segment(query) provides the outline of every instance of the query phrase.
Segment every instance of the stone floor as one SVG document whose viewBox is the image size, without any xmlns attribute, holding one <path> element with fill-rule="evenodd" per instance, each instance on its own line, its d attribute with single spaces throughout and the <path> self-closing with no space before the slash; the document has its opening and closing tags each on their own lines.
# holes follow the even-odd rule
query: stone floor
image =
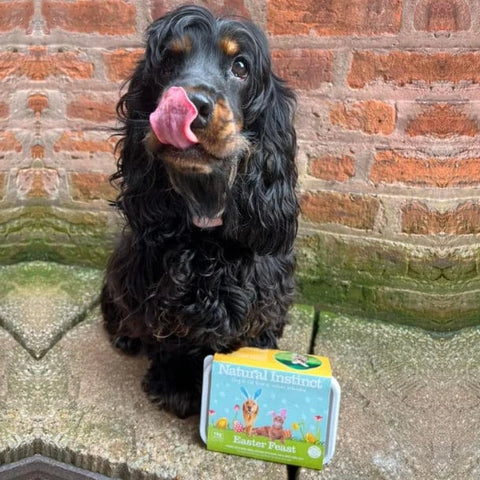
<svg viewBox="0 0 480 480">
<path fill-rule="evenodd" d="M 112 349 L 102 329 L 96 303 L 102 272 L 38 262 L 0 267 L 0 478 L 18 478 L 2 476 L 10 464 L 37 454 L 112 478 L 142 480 L 288 479 L 286 466 L 206 451 L 198 433 L 198 418 L 180 420 L 155 408 L 143 394 L 139 384 L 147 366 L 145 358 L 129 358 Z M 291 323 L 280 348 L 306 352 L 311 347 L 312 331 L 316 331 L 314 348 L 316 353 L 330 357 L 333 371 L 342 386 L 342 401 L 336 455 L 322 472 L 302 469 L 296 475 L 302 480 L 372 479 L 471 480 L 480 479 L 480 328 L 473 328 L 448 336 L 430 334 L 421 330 L 325 313 L 315 316 L 312 307 L 297 306 L 292 312 Z"/>
</svg>

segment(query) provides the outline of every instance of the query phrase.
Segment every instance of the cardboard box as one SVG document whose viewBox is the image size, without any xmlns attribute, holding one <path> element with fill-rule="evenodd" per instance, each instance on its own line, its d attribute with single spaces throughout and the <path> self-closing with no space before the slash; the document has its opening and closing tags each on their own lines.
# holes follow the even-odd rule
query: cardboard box
<svg viewBox="0 0 480 480">
<path fill-rule="evenodd" d="M 319 469 L 332 458 L 334 452 L 340 399 L 340 388 L 337 381 L 332 377 L 329 358 L 276 350 L 265 350 L 253 348 L 242 348 L 231 354 L 216 354 L 205 359 L 200 434 L 210 450 L 310 468 Z"/>
</svg>

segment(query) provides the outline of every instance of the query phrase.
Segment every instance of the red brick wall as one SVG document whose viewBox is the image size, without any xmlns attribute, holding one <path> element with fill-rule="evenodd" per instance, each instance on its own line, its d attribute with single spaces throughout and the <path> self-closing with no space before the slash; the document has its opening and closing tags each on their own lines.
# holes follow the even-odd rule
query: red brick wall
<svg viewBox="0 0 480 480">
<path fill-rule="evenodd" d="M 344 243 L 395 245 L 395 252 L 401 252 L 403 288 L 410 289 L 412 259 L 422 258 L 434 263 L 443 258 L 448 265 L 461 256 L 472 278 L 478 279 L 478 235 L 480 231 L 480 44 L 480 5 L 472 0 L 263 0 L 209 0 L 192 2 L 212 7 L 218 13 L 237 13 L 251 18 L 269 33 L 276 70 L 298 91 L 299 105 L 298 117 L 300 194 L 303 211 L 301 234 L 338 238 Z M 121 83 L 142 53 L 142 34 L 150 21 L 182 2 L 178 0 L 18 0 L 0 2 L 0 209 L 12 211 L 31 206 L 47 206 L 56 217 L 75 223 L 65 212 L 70 211 L 99 215 L 109 212 L 105 200 L 113 195 L 105 179 L 114 170 L 113 143 L 106 128 L 115 125 L 114 107 Z M 426 277 L 422 288 L 438 285 Z M 453 254 L 444 248 L 464 249 Z"/>
</svg>

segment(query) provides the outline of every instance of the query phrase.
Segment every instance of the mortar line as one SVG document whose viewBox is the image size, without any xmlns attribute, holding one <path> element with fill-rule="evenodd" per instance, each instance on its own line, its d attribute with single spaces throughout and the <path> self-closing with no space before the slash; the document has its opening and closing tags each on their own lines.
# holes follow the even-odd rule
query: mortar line
<svg viewBox="0 0 480 480">
<path fill-rule="evenodd" d="M 309 354 L 315 354 L 315 342 L 319 327 L 320 317 L 320 311 L 315 308 L 312 320 L 312 326 L 309 344 L 308 351 Z M 301 474 L 300 467 L 296 466 L 288 465 L 286 466 L 287 472 L 287 480 L 300 480 Z"/>
<path fill-rule="evenodd" d="M 318 333 L 320 322 L 321 311 L 316 305 L 314 308 L 314 314 L 313 319 L 311 336 L 310 341 L 308 353 L 311 354 L 315 354 L 316 338 Z"/>
</svg>

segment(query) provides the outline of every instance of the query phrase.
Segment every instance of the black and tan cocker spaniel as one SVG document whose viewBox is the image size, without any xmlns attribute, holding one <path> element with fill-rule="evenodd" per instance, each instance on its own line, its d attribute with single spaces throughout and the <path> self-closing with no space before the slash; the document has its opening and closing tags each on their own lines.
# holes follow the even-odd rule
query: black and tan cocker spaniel
<svg viewBox="0 0 480 480">
<path fill-rule="evenodd" d="M 121 190 L 115 204 L 128 222 L 108 265 L 102 295 L 102 309 L 106 328 L 116 346 L 127 353 L 146 352 L 151 362 L 143 388 L 159 405 L 183 417 L 199 412 L 203 358 L 215 351 L 228 352 L 243 346 L 274 348 L 286 322 L 287 309 L 292 303 L 294 291 L 294 263 L 293 245 L 297 230 L 298 203 L 295 193 L 297 174 L 295 162 L 296 139 L 292 121 L 295 103 L 294 95 L 273 72 L 266 38 L 259 28 L 247 21 L 214 17 L 207 9 L 184 5 L 156 21 L 148 29 L 146 52 L 130 79 L 128 90 L 118 104 L 117 111 L 123 123 L 119 151 L 118 171 L 112 177 Z"/>
</svg>

